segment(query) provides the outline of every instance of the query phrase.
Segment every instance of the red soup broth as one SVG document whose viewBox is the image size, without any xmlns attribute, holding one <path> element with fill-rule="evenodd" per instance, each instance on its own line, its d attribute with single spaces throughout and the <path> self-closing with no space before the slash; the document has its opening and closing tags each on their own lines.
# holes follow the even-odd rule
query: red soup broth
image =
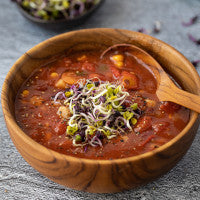
<svg viewBox="0 0 200 200">
<path fill-rule="evenodd" d="M 34 140 L 44 146 L 60 153 L 72 156 L 91 159 L 115 159 L 135 156 L 155 149 L 166 143 L 176 136 L 187 125 L 189 118 L 189 110 L 174 103 L 168 102 L 160 102 L 156 95 L 156 80 L 152 74 L 143 63 L 121 50 L 122 51 L 114 51 L 104 56 L 104 58 L 100 59 L 101 51 L 85 51 L 74 53 L 71 55 L 62 55 L 57 60 L 35 70 L 33 72 L 24 83 L 19 90 L 15 102 L 15 114 L 17 122 L 23 131 Z M 68 124 L 68 120 L 62 118 L 58 113 L 60 103 L 54 103 L 54 98 L 57 93 L 61 91 L 65 91 L 65 88 L 70 86 L 82 78 L 91 79 L 97 77 L 103 81 L 115 82 L 119 81 L 123 82 L 125 89 L 135 101 L 142 110 L 136 124 L 132 127 L 132 131 L 126 131 L 111 139 L 104 138 L 101 145 L 94 146 L 88 145 L 82 146 L 74 146 L 71 138 L 67 136 L 66 131 Z M 124 77 L 128 77 L 128 81 Z"/>
</svg>

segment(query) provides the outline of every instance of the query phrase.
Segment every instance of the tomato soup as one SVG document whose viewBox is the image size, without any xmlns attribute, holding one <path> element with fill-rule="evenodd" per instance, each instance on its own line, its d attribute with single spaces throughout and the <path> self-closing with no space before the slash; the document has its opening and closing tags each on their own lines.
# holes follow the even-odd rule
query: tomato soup
<svg viewBox="0 0 200 200">
<path fill-rule="evenodd" d="M 153 75 L 145 65 L 124 48 L 119 50 L 114 50 L 101 57 L 101 51 L 83 51 L 74 53 L 70 55 L 63 54 L 55 61 L 36 69 L 24 83 L 19 90 L 15 102 L 15 114 L 17 122 L 23 131 L 34 140 L 44 146 L 60 153 L 72 156 L 91 159 L 114 159 L 130 157 L 154 150 L 174 138 L 185 127 L 189 120 L 189 110 L 174 103 L 168 102 L 160 102 L 156 95 L 157 84 Z"/>
</svg>

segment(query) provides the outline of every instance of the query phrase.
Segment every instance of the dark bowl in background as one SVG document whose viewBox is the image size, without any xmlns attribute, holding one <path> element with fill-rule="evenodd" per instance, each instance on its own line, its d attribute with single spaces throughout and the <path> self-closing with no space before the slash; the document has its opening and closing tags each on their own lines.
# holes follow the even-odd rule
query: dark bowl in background
<svg viewBox="0 0 200 200">
<path fill-rule="evenodd" d="M 100 0 L 100 2 L 92 7 L 91 9 L 79 16 L 72 19 L 64 19 L 66 18 L 55 20 L 45 20 L 38 18 L 37 18 L 33 16 L 24 9 L 18 4 L 17 5 L 18 10 L 20 11 L 23 16 L 32 22 L 40 26 L 46 27 L 49 28 L 57 28 L 66 26 L 67 27 L 71 27 L 76 26 L 81 24 L 95 12 L 102 4 L 105 0 Z"/>
</svg>

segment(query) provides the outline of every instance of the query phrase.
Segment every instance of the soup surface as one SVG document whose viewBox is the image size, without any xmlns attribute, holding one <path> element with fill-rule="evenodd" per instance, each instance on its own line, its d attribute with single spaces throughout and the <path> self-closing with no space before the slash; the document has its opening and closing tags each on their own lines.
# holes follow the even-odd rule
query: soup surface
<svg viewBox="0 0 200 200">
<path fill-rule="evenodd" d="M 36 69 L 24 83 L 18 92 L 15 103 L 15 113 L 17 122 L 24 132 L 37 142 L 55 151 L 72 156 L 93 159 L 113 159 L 129 157 L 144 153 L 155 149 L 164 144 L 176 136 L 186 125 L 189 119 L 189 110 L 176 104 L 169 102 L 160 102 L 156 95 L 156 80 L 146 65 L 139 60 L 127 50 L 125 49 L 113 50 L 100 58 L 101 52 L 97 51 L 84 51 L 61 56 L 55 61 Z"/>
</svg>

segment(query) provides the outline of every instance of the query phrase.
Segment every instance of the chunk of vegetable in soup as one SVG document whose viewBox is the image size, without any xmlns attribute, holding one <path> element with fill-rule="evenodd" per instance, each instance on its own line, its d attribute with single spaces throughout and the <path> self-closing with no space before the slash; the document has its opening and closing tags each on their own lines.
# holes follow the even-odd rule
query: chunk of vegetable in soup
<svg viewBox="0 0 200 200">
<path fill-rule="evenodd" d="M 160 102 L 156 95 L 156 81 L 154 77 L 151 73 L 141 61 L 139 62 L 125 50 L 121 49 L 107 53 L 104 57 L 100 59 L 101 52 L 95 51 L 84 51 L 62 56 L 55 61 L 39 68 L 35 70 L 22 86 L 17 95 L 15 103 L 15 113 L 17 121 L 24 132 L 37 142 L 51 149 L 64 154 L 77 157 L 92 159 L 113 159 L 124 158 L 145 153 L 161 146 L 176 136 L 187 125 L 189 118 L 189 110 L 176 104 L 169 102 Z"/>
</svg>

